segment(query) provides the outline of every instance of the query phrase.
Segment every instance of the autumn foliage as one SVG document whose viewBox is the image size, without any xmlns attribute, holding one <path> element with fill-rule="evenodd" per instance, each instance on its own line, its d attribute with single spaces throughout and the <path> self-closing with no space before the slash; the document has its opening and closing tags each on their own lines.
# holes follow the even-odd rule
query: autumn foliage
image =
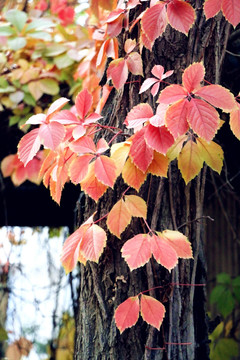
<svg viewBox="0 0 240 360">
<path fill-rule="evenodd" d="M 89 11 L 88 30 L 88 39 L 93 46 L 87 48 L 74 74 L 74 79 L 82 79 L 82 89 L 72 100 L 61 96 L 51 104 L 47 111 L 30 116 L 26 124 L 35 127 L 24 135 L 18 145 L 18 158 L 14 154 L 2 161 L 2 170 L 5 176 L 12 175 L 14 184 L 18 185 L 27 177 L 35 180 L 37 172 L 44 185 L 49 188 L 53 200 L 60 204 L 62 191 L 66 182 L 70 181 L 81 186 L 81 190 L 97 202 L 109 188 L 114 188 L 117 180 L 120 176 L 129 187 L 122 194 L 105 218 L 108 231 L 118 238 L 131 223 L 132 217 L 140 218 L 146 226 L 146 232 L 135 235 L 124 243 L 121 253 L 131 271 L 143 266 L 153 258 L 170 272 L 177 264 L 179 258 L 192 259 L 191 245 L 186 236 L 179 232 L 167 229 L 161 232 L 150 228 L 147 222 L 148 205 L 137 193 L 149 175 L 167 177 L 170 162 L 177 158 L 178 167 L 186 184 L 197 176 L 205 163 L 220 174 L 223 163 L 223 149 L 213 140 L 222 123 L 219 110 L 230 114 L 230 126 L 235 136 L 240 138 L 240 106 L 229 90 L 217 84 L 206 84 L 204 63 L 196 62 L 184 68 L 181 84 L 174 84 L 170 77 L 174 74 L 174 69 L 166 71 L 161 64 L 155 64 L 151 71 L 152 77 L 144 78 L 144 66 L 142 62 L 142 52 L 144 47 L 151 50 L 156 39 L 163 34 L 168 24 L 178 31 L 187 35 L 196 18 L 195 10 L 188 2 L 181 0 L 151 1 L 150 6 L 143 10 L 133 23 L 129 24 L 129 15 L 132 9 L 141 8 L 143 3 L 137 0 L 123 1 L 100 2 L 92 0 Z M 87 261 L 98 262 L 107 244 L 107 232 L 98 224 L 94 214 L 69 237 L 63 247 L 61 261 L 67 273 L 74 269 L 78 261 L 85 265 Z M 151 89 L 151 95 L 157 99 L 156 111 L 147 103 L 139 103 L 130 110 L 120 128 L 114 128 L 105 124 L 101 112 L 113 87 L 121 92 L 129 77 L 130 72 L 140 84 L 140 94 Z M 141 293 L 127 299 L 116 309 L 115 316 L 116 324 L 121 332 L 137 323 L 140 314 L 147 323 L 159 329 L 164 317 L 165 309 L 162 303 L 150 296 Z M 235 26 L 240 22 L 240 7 L 238 1 L 205 0 L 204 11 L 207 19 L 215 16 L 220 10 L 228 21 Z M 71 23 L 72 13 L 64 4 L 60 11 L 51 6 L 51 11 L 57 13 L 63 24 Z M 123 30 L 129 35 L 124 44 L 124 55 L 119 57 L 117 37 Z M 108 58 L 112 59 L 109 63 L 105 73 L 110 85 L 104 85 L 102 90 L 99 83 L 104 73 Z M 139 26 L 140 35 L 138 42 L 130 37 L 135 26 Z M 103 129 L 113 135 L 110 141 L 99 135 Z M 39 3 L 40 10 L 45 10 L 45 0 Z M 119 134 L 125 137 L 125 141 L 117 142 Z M 98 140 L 94 141 L 97 133 Z"/>
</svg>

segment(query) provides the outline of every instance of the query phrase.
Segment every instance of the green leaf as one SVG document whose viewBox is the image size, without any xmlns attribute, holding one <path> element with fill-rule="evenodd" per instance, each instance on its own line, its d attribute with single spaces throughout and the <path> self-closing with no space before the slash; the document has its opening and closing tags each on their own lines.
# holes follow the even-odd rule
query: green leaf
<svg viewBox="0 0 240 360">
<path fill-rule="evenodd" d="M 216 303 L 217 303 L 219 298 L 221 297 L 224 292 L 226 288 L 225 286 L 221 285 L 217 285 L 212 291 L 210 295 L 210 302 L 211 304 Z"/>
<path fill-rule="evenodd" d="M 19 123 L 19 122 L 21 119 L 21 117 L 17 115 L 13 115 L 15 116 L 10 116 L 9 119 L 9 126 L 12 126 L 18 123 Z"/>
<path fill-rule="evenodd" d="M 234 308 L 235 304 L 235 302 L 232 294 L 230 290 L 228 289 L 226 289 L 222 295 L 218 300 L 217 303 L 217 307 L 220 312 L 223 316 L 225 318 L 229 315 L 230 315 Z"/>
<path fill-rule="evenodd" d="M 73 60 L 69 58 L 67 54 L 64 54 L 60 55 L 54 58 L 54 62 L 58 68 L 58 69 L 62 69 L 72 65 L 74 62 Z"/>
<path fill-rule="evenodd" d="M 50 57 L 54 57 L 59 55 L 67 51 L 67 47 L 63 45 L 59 44 L 52 44 L 47 48 L 46 49 L 44 53 L 45 56 Z"/>
<path fill-rule="evenodd" d="M 7 88 L 9 84 L 7 80 L 2 76 L 0 76 L 0 89 L 3 88 Z"/>
<path fill-rule="evenodd" d="M 0 93 L 9 93 L 17 91 L 16 90 L 16 88 L 12 86 L 8 86 L 4 88 L 1 88 L 0 86 Z"/>
<path fill-rule="evenodd" d="M 231 282 L 231 278 L 229 274 L 225 273 L 221 273 L 217 275 L 217 283 L 222 284 L 230 284 Z"/>
<path fill-rule="evenodd" d="M 23 99 L 26 104 L 31 106 L 35 106 L 36 104 L 36 102 L 32 95 L 29 93 L 25 93 L 24 97 Z"/>
<path fill-rule="evenodd" d="M 8 338 L 8 334 L 6 330 L 2 327 L 0 325 L 0 340 L 1 342 L 7 340 Z"/>
<path fill-rule="evenodd" d="M 50 95 L 54 95 L 58 94 L 60 90 L 59 87 L 58 83 L 54 79 L 50 79 L 46 78 L 47 79 L 42 79 L 38 81 L 39 86 L 42 92 Z"/>
<path fill-rule="evenodd" d="M 0 26 L 0 36 L 10 36 L 16 34 L 16 30 L 15 32 L 14 29 L 10 26 Z"/>
<path fill-rule="evenodd" d="M 1 52 L 0 53 L 0 65 L 5 65 L 6 61 L 7 63 L 7 58 L 5 54 Z"/>
<path fill-rule="evenodd" d="M 40 31 L 35 31 L 37 32 L 29 33 L 28 36 L 32 38 L 41 39 L 47 41 L 51 41 L 52 38 L 50 34 L 46 32 Z"/>
<path fill-rule="evenodd" d="M 236 278 L 232 280 L 233 293 L 238 302 L 240 303 L 240 276 L 236 277 Z"/>
<path fill-rule="evenodd" d="M 212 352 L 211 350 L 210 357 L 210 359 L 213 360 L 228 360 L 232 359 L 233 356 L 238 356 L 238 345 L 236 341 L 232 339 L 228 338 L 222 338 L 221 340 L 220 338 Z"/>
<path fill-rule="evenodd" d="M 51 21 L 47 19 L 43 19 L 43 18 L 41 19 L 35 19 L 30 23 L 26 26 L 26 32 L 28 32 L 32 30 L 40 30 L 47 29 L 56 25 Z"/>
<path fill-rule="evenodd" d="M 15 37 L 17 38 L 8 39 L 8 45 L 11 50 L 15 50 L 15 51 L 25 47 L 26 43 L 26 39 L 22 37 Z"/>
<path fill-rule="evenodd" d="M 17 10 L 18 9 L 13 9 L 6 12 L 5 17 L 12 25 L 14 25 L 19 32 L 21 32 L 27 20 L 27 15 L 25 12 Z"/>
</svg>

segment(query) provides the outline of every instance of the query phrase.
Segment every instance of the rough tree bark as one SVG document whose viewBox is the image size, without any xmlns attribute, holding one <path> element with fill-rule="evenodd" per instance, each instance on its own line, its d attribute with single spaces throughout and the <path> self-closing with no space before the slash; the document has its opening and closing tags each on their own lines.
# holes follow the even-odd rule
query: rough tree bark
<svg viewBox="0 0 240 360">
<path fill-rule="evenodd" d="M 197 360 L 208 359 L 208 331 L 205 310 L 205 286 L 189 286 L 169 285 L 169 283 L 186 284 L 206 284 L 206 263 L 203 248 L 202 224 L 203 206 L 206 169 L 202 170 L 201 174 L 186 187 L 175 163 L 171 163 L 168 179 L 160 179 L 149 176 L 139 193 L 148 203 L 148 221 L 152 228 L 158 230 L 177 229 L 187 235 L 193 246 L 194 260 L 180 260 L 178 266 L 170 273 L 153 260 L 141 269 L 130 272 L 127 265 L 121 256 L 120 250 L 125 241 L 143 230 L 142 221 L 136 220 L 124 232 L 120 240 L 109 234 L 107 246 L 98 264 L 90 263 L 80 268 L 80 281 L 78 314 L 76 328 L 75 359 L 87 360 L 92 359 L 138 360 L 142 359 Z M 212 83 L 219 83 L 226 44 L 230 28 L 221 15 L 206 22 L 202 9 L 204 0 L 190 1 L 196 10 L 196 21 L 187 37 L 168 26 L 163 36 L 156 41 L 152 53 L 145 49 L 142 54 L 144 66 L 144 74 L 146 78 L 150 76 L 150 71 L 155 64 L 162 64 L 166 71 L 174 68 L 174 74 L 170 81 L 180 83 L 183 70 L 194 61 L 203 61 L 206 68 L 206 79 Z M 125 330 L 121 336 L 117 329 L 113 317 L 115 308 L 128 297 L 136 295 L 141 291 L 163 285 L 161 289 L 149 291 L 151 295 L 163 302 L 166 307 L 166 315 L 160 332 L 149 326 L 140 319 L 133 328 Z M 147 102 L 156 108 L 156 105 L 150 93 L 139 95 L 140 84 L 131 75 L 123 91 L 112 92 L 103 112 L 106 125 L 121 127 L 128 111 L 140 102 Z M 115 186 L 113 192 L 110 188 L 96 206 L 88 197 L 83 205 L 82 221 L 90 216 L 96 208 L 99 218 L 110 210 L 126 187 L 120 179 Z M 120 56 L 123 42 L 130 35 L 125 33 L 119 37 Z M 131 36 L 139 37 L 137 26 Z M 132 11 L 131 16 L 136 17 L 138 12 Z M 164 350 L 147 348 L 166 348 Z"/>
</svg>

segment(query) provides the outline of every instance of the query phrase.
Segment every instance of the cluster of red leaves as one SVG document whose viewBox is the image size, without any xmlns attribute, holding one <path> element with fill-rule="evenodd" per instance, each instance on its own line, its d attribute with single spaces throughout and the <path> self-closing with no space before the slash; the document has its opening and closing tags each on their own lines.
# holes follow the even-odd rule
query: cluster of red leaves
<svg viewBox="0 0 240 360">
<path fill-rule="evenodd" d="M 67 0 L 50 0 L 50 10 L 52 14 L 57 15 L 60 20 L 62 25 L 65 26 L 71 24 L 74 20 L 75 12 L 73 7 L 67 5 Z M 41 0 L 36 4 L 36 9 L 37 9 L 41 11 L 45 11 L 47 10 L 49 5 L 47 0 Z"/>
</svg>

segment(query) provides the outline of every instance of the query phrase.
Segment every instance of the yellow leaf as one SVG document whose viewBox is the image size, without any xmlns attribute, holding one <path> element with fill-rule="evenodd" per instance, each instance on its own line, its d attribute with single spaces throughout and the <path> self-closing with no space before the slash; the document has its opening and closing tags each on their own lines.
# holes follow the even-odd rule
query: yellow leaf
<svg viewBox="0 0 240 360">
<path fill-rule="evenodd" d="M 197 144 L 201 154 L 202 158 L 206 163 L 207 165 L 220 174 L 223 164 L 223 159 L 224 157 L 222 147 L 215 143 L 216 142 L 210 141 L 209 143 L 207 142 L 203 139 L 198 138 L 197 140 Z"/>
<path fill-rule="evenodd" d="M 201 169 L 203 165 L 203 161 L 200 150 L 198 146 L 194 141 L 190 140 L 186 144 L 183 148 L 178 157 L 178 166 L 184 179 L 186 184 L 190 181 L 196 176 L 197 176 Z"/>
<path fill-rule="evenodd" d="M 132 216 L 137 217 L 141 217 L 145 219 L 146 219 L 147 213 L 147 207 L 146 203 L 141 197 L 134 195 L 127 195 L 129 196 L 125 196 L 125 203 L 131 215 Z"/>
<path fill-rule="evenodd" d="M 107 225 L 112 234 L 113 234 L 119 238 L 120 238 L 120 235 L 125 229 L 130 222 L 132 217 L 126 204 L 123 199 L 120 199 L 113 207 L 109 213 L 107 219 Z"/>
</svg>

